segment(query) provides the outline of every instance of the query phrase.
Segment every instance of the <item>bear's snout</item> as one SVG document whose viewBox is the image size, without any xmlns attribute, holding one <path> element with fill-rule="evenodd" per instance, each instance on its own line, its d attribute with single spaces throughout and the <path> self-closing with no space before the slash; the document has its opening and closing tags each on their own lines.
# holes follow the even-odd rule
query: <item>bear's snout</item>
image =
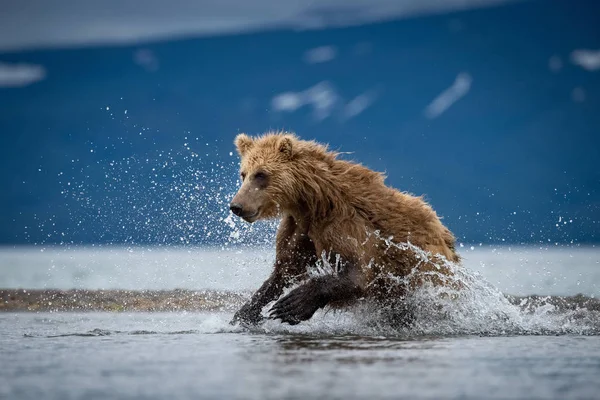
<svg viewBox="0 0 600 400">
<path fill-rule="evenodd" d="M 230 206 L 230 210 L 237 216 L 241 216 L 243 212 L 243 208 L 241 204 L 237 203 L 231 203 Z"/>
</svg>

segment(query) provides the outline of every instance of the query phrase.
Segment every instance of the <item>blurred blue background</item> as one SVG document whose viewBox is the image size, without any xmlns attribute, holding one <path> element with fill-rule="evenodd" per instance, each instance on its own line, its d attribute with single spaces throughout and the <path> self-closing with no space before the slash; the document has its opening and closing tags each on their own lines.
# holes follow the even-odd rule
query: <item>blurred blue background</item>
<svg viewBox="0 0 600 400">
<path fill-rule="evenodd" d="M 388 184 L 418 195 L 424 194 L 462 243 L 598 243 L 600 216 L 600 2 L 589 0 L 488 1 L 484 0 L 325 1 L 302 4 L 268 0 L 253 2 L 134 1 L 107 2 L 25 0 L 4 3 L 0 18 L 0 244 L 106 243 L 117 244 L 221 243 L 231 237 L 227 203 L 236 190 L 237 158 L 232 142 L 238 132 L 257 134 L 270 129 L 292 130 L 304 138 L 326 142 L 349 157 L 388 174 Z"/>
</svg>

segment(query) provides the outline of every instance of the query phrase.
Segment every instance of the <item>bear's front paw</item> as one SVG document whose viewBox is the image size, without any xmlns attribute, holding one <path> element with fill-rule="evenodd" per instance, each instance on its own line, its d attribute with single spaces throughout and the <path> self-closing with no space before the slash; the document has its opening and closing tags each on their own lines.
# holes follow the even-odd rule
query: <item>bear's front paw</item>
<svg viewBox="0 0 600 400">
<path fill-rule="evenodd" d="M 250 304 L 245 304 L 242 308 L 235 313 L 230 323 L 232 326 L 238 323 L 243 326 L 248 327 L 255 326 L 262 322 L 263 318 L 260 312 L 260 308 L 254 307 Z"/>
<path fill-rule="evenodd" d="M 281 319 L 282 322 L 286 322 L 291 325 L 295 325 L 303 321 L 310 319 L 318 309 L 325 306 L 327 302 L 317 285 L 312 282 L 307 283 L 293 290 L 287 295 L 276 302 L 271 309 L 269 316 L 272 319 Z"/>
</svg>

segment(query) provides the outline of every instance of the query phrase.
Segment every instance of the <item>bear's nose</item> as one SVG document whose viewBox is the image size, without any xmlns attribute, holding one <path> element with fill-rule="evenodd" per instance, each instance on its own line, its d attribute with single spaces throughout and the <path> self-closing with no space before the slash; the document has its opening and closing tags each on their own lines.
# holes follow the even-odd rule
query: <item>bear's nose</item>
<svg viewBox="0 0 600 400">
<path fill-rule="evenodd" d="M 230 209 L 236 216 L 240 216 L 241 215 L 243 211 L 243 207 L 238 203 L 231 203 L 230 208 Z"/>
</svg>

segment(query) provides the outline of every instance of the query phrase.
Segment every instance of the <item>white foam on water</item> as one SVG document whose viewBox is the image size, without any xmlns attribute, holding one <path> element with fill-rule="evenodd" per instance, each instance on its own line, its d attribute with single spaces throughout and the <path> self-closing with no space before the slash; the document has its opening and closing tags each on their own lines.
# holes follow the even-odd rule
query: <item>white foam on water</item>
<svg viewBox="0 0 600 400">
<path fill-rule="evenodd" d="M 442 276 L 449 280 L 448 285 L 435 287 L 431 285 L 422 287 L 409 295 L 406 302 L 414 312 L 414 321 L 408 326 L 396 326 L 389 324 L 384 317 L 387 309 L 367 300 L 344 311 L 320 310 L 308 321 L 292 326 L 273 320 L 266 320 L 263 325 L 254 329 L 268 333 L 324 334 L 347 334 L 384 336 L 479 335 L 600 334 L 600 307 L 591 310 L 577 307 L 574 303 L 568 307 L 558 307 L 551 296 L 544 300 L 524 297 L 519 304 L 515 304 L 481 275 L 438 256 L 434 256 L 409 243 L 394 243 L 384 238 L 387 245 L 403 250 L 412 251 L 419 256 L 422 262 L 430 262 L 451 270 L 453 276 Z M 324 257 L 310 272 L 314 275 L 337 273 L 337 266 L 329 264 Z M 388 281 L 400 285 L 406 284 L 410 277 L 389 277 Z"/>
<path fill-rule="evenodd" d="M 210 334 L 208 333 L 230 333 L 243 332 L 244 328 L 238 325 L 231 325 L 230 323 L 232 316 L 230 313 L 216 312 L 218 313 L 208 313 L 206 318 L 202 319 L 200 323 L 197 327 L 193 328 L 200 333 Z"/>
</svg>

